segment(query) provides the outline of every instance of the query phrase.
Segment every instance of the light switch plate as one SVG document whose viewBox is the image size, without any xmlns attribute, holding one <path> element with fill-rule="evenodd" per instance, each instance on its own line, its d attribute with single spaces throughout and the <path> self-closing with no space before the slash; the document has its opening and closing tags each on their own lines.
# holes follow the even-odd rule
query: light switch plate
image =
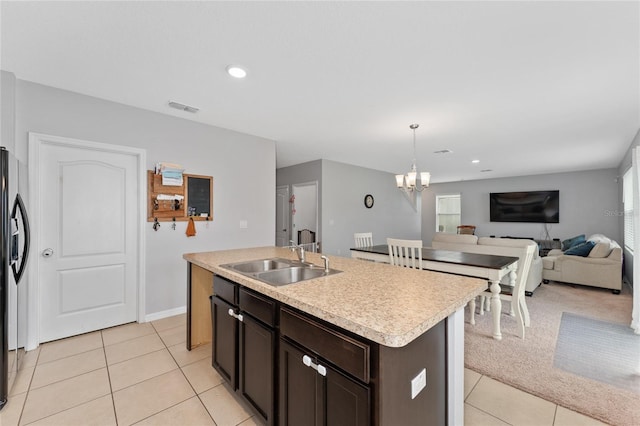
<svg viewBox="0 0 640 426">
<path fill-rule="evenodd" d="M 244 220 L 240 220 L 240 229 L 247 229 L 248 227 L 248 221 Z"/>
<path fill-rule="evenodd" d="M 426 387 L 426 369 L 423 368 L 419 374 L 411 380 L 411 398 L 414 399 L 420 392 L 420 391 Z"/>
</svg>

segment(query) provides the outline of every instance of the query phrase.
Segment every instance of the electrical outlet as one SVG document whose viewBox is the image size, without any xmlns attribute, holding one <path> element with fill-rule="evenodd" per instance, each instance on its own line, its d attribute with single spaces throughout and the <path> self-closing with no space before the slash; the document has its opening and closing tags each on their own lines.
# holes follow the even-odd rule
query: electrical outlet
<svg viewBox="0 0 640 426">
<path fill-rule="evenodd" d="M 411 380 L 411 398 L 414 399 L 420 392 L 420 391 L 426 387 L 427 376 L 426 375 L 426 369 L 423 368 L 419 374 Z"/>
</svg>

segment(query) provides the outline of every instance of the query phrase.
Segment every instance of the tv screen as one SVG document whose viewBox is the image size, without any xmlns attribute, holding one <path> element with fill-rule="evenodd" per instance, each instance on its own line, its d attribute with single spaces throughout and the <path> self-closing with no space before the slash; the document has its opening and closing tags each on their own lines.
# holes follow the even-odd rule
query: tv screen
<svg viewBox="0 0 640 426">
<path fill-rule="evenodd" d="M 544 223 L 559 223 L 559 190 L 547 191 L 510 192 L 502 193 L 490 193 L 490 222 L 521 222 Z"/>
</svg>

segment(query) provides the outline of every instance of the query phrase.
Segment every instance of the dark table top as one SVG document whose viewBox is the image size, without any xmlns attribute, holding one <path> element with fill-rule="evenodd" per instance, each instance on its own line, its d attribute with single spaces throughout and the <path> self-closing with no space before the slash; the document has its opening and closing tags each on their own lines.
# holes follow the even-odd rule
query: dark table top
<svg viewBox="0 0 640 426">
<path fill-rule="evenodd" d="M 517 257 L 482 254 L 445 250 L 422 247 L 422 256 L 423 260 L 428 261 L 442 262 L 462 265 L 479 267 L 491 269 L 501 269 L 517 261 Z M 384 244 L 358 248 L 351 248 L 352 251 L 358 251 L 384 255 L 389 255 L 388 245 Z"/>
</svg>

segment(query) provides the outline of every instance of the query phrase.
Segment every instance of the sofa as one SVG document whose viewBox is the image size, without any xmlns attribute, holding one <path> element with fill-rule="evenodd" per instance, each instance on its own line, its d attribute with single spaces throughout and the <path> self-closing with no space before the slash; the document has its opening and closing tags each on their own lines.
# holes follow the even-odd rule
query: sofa
<svg viewBox="0 0 640 426">
<path fill-rule="evenodd" d="M 618 243 L 601 234 L 595 234 L 585 239 L 585 243 L 567 247 L 567 239 L 563 243 L 563 248 L 551 250 L 542 260 L 543 266 L 542 277 L 545 282 L 552 280 L 562 282 L 611 289 L 614 294 L 619 294 L 622 288 L 622 250 Z M 580 255 L 568 254 L 582 247 L 586 247 Z"/>
<path fill-rule="evenodd" d="M 513 247 L 518 244 L 519 239 L 505 238 L 479 237 L 475 235 L 466 235 L 442 233 L 437 232 L 434 237 L 430 246 L 435 249 L 451 250 L 465 252 L 502 255 L 509 255 L 509 247 Z M 527 279 L 525 289 L 525 295 L 532 296 L 533 292 L 542 282 L 542 261 L 536 249 L 532 262 Z M 503 278 L 503 283 L 508 284 L 509 276 Z M 517 256 L 519 248 L 515 247 L 513 256 Z"/>
</svg>

